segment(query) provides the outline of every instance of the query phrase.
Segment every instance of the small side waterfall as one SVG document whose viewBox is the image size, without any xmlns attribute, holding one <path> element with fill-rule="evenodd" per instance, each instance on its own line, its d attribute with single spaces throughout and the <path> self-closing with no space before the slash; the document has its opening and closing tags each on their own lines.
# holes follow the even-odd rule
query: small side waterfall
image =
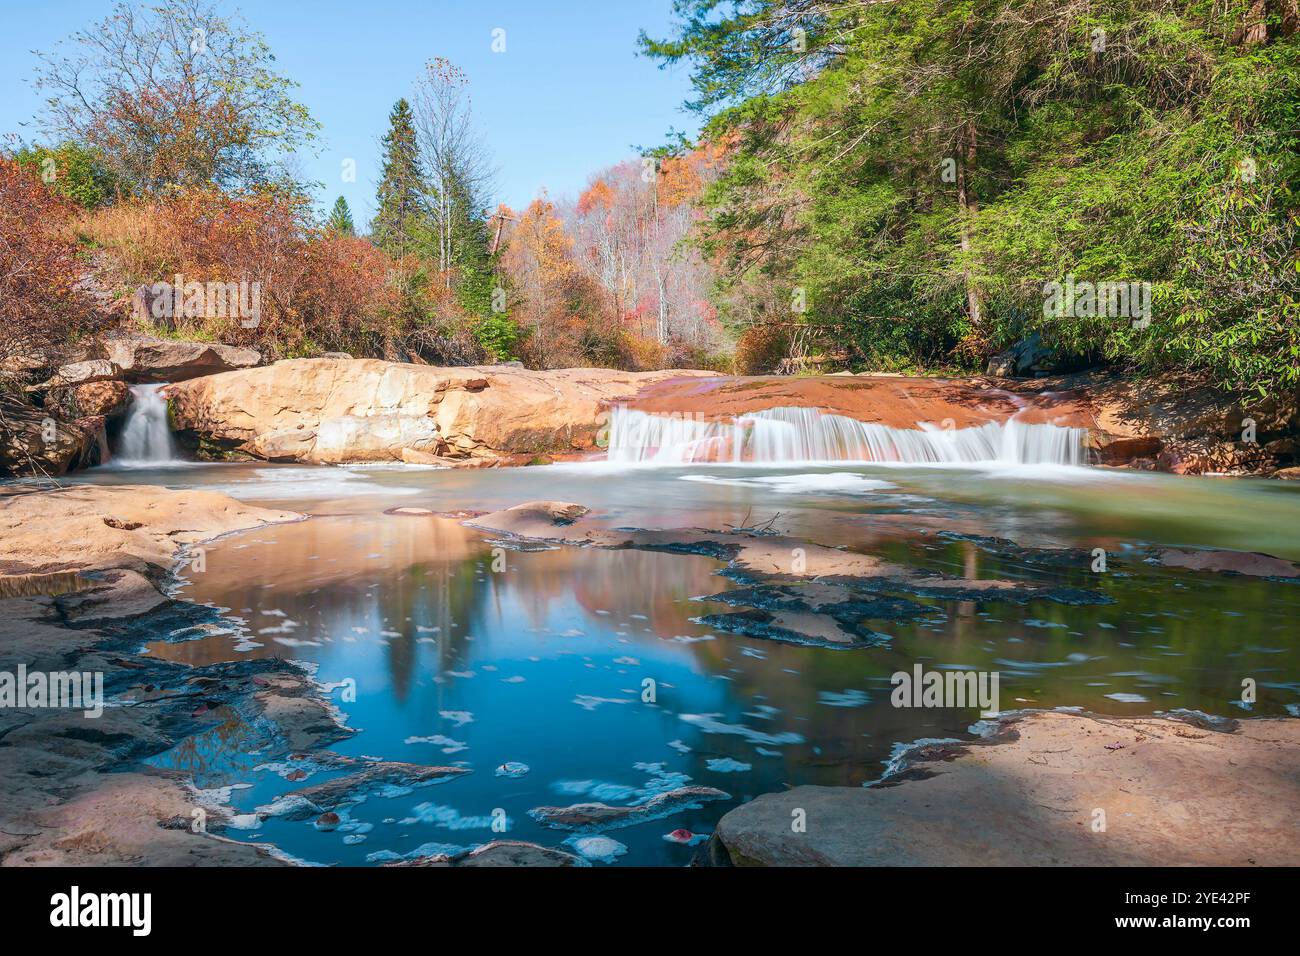
<svg viewBox="0 0 1300 956">
<path fill-rule="evenodd" d="M 165 385 L 150 384 L 131 386 L 132 402 L 119 439 L 119 449 L 113 463 L 123 466 L 157 466 L 176 462 L 180 459 L 173 436 L 168 426 L 166 401 L 159 392 Z"/>
<path fill-rule="evenodd" d="M 921 423 L 913 430 L 866 423 L 813 408 L 781 407 L 746 414 L 730 421 L 707 421 L 691 415 L 657 415 L 619 407 L 611 413 L 608 454 L 609 461 L 631 463 L 683 464 L 696 462 L 773 463 L 828 461 L 860 461 L 914 463 L 1087 464 L 1086 429 L 1043 424 L 1023 424 L 1013 419 L 960 429 Z"/>
</svg>

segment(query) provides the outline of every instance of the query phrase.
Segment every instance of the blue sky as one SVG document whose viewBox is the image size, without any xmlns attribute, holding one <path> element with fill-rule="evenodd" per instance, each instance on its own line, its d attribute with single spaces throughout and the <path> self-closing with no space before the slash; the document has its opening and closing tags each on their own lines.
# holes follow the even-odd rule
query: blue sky
<svg viewBox="0 0 1300 956">
<path fill-rule="evenodd" d="M 475 112 L 499 171 L 497 198 L 519 209 L 545 186 L 552 197 L 577 194 L 594 171 L 633 155 L 635 146 L 657 146 L 671 127 L 694 134 L 697 120 L 680 108 L 690 89 L 685 68 L 664 69 L 636 53 L 636 35 L 642 27 L 657 36 L 669 32 L 671 0 L 324 0 L 248 0 L 220 5 L 223 10 L 239 9 L 252 28 L 264 34 L 284 74 L 301 84 L 296 94 L 323 126 L 318 157 L 303 157 L 303 174 L 324 184 L 321 201 L 328 206 L 339 193 L 347 197 L 359 225 L 369 220 L 379 168 L 379 146 L 393 102 L 407 93 L 428 58 L 446 56 L 469 74 Z M 0 76 L 5 94 L 0 100 L 0 134 L 19 132 L 28 141 L 40 138 L 29 123 L 41 104 L 30 85 L 35 49 L 47 50 L 74 30 L 102 20 L 112 7 L 110 0 L 45 0 L 39 3 L 5 3 L 0 41 Z M 356 159 L 357 182 L 343 183 L 341 173 L 344 158 Z M 492 52 L 492 30 L 505 29 L 506 52 Z"/>
</svg>

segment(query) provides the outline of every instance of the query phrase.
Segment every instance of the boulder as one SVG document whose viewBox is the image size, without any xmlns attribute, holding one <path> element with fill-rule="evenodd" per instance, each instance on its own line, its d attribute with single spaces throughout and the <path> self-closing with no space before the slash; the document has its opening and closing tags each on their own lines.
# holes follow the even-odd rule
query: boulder
<svg viewBox="0 0 1300 956">
<path fill-rule="evenodd" d="M 707 374 L 679 371 L 634 373 L 607 369 L 532 370 L 502 366 L 440 368 L 368 359 L 318 359 L 291 359 L 263 367 L 228 372 L 180 382 L 168 388 L 172 422 L 183 440 L 200 449 L 217 447 L 259 458 L 321 463 L 400 461 L 423 463 L 466 463 L 594 449 L 610 405 L 629 399 L 647 385 L 675 377 Z"/>
<path fill-rule="evenodd" d="M 86 383 L 51 390 L 47 395 L 45 401 L 46 408 L 56 408 L 68 418 L 80 418 L 88 416 L 112 417 L 124 413 L 130 405 L 130 389 L 124 382 L 113 380 Z"/>
<path fill-rule="evenodd" d="M 118 363 L 103 359 L 89 359 L 68 364 L 60 367 L 52 377 L 40 384 L 27 387 L 28 391 L 46 391 L 85 384 L 109 381 L 117 379 L 121 376 L 122 368 Z"/>
<path fill-rule="evenodd" d="M 61 475 L 72 469 L 94 465 L 103 460 L 106 447 L 103 418 L 92 416 L 69 420 L 54 415 L 51 410 L 34 408 L 9 396 L 0 401 L 0 476 L 29 475 Z"/>
<path fill-rule="evenodd" d="M 183 341 L 143 336 L 123 337 L 101 339 L 94 348 L 102 357 L 119 366 L 122 378 L 135 383 L 174 382 L 228 371 L 255 367 L 261 364 L 262 356 L 254 349 L 205 342 Z"/>
<path fill-rule="evenodd" d="M 1018 342 L 1009 349 L 988 359 L 986 374 L 1001 377 L 1031 377 L 1036 375 L 1049 374 L 1059 369 L 1059 363 L 1054 350 L 1043 343 L 1040 335 L 1036 332 Z"/>
</svg>

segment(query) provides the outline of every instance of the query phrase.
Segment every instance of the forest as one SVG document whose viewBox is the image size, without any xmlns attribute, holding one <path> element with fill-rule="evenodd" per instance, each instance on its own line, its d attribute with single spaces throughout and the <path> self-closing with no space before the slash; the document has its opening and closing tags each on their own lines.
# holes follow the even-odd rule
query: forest
<svg viewBox="0 0 1300 956">
<path fill-rule="evenodd" d="M 153 9 L 126 3 L 38 58 L 36 82 L 46 100 L 38 139 L 13 143 L 0 160 L 0 293 L 6 306 L 0 353 L 7 366 L 138 310 L 139 289 L 164 279 L 261 283 L 263 316 L 252 328 L 224 316 L 185 317 L 156 332 L 257 347 L 269 358 L 345 353 L 440 365 L 519 361 L 530 367 L 708 368 L 745 374 L 838 372 L 980 373 L 999 352 L 1029 339 L 1059 372 L 1106 364 L 1137 372 L 1175 370 L 1267 396 L 1298 385 L 1300 53 L 1296 0 L 890 0 L 674 0 L 674 34 L 635 38 L 642 56 L 689 69 L 700 135 L 664 131 L 663 144 L 593 173 L 577 198 L 538 196 L 522 211 L 495 200 L 494 165 L 472 108 L 472 78 L 435 55 L 407 91 L 393 91 L 372 222 L 357 223 L 342 196 L 330 207 L 296 162 L 323 134 L 255 27 L 200 0 L 170 0 Z M 1109 287 L 1142 290 L 1143 315 L 1101 301 Z"/>
</svg>

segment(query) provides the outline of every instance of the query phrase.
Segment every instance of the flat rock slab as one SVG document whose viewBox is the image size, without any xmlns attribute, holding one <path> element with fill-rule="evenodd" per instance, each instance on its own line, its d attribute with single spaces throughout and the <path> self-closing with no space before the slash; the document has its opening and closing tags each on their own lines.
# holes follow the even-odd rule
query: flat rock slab
<svg viewBox="0 0 1300 956">
<path fill-rule="evenodd" d="M 303 516 L 293 512 L 247 506 L 219 492 L 197 490 L 175 491 L 154 486 L 132 485 L 104 486 L 77 485 L 34 491 L 17 485 L 0 489 L 0 538 L 6 542 L 0 560 L 0 575 L 65 570 L 123 568 L 137 571 L 170 569 L 180 545 L 193 544 L 238 530 L 248 530 L 272 523 L 300 520 Z"/>
<path fill-rule="evenodd" d="M 272 804 L 257 809 L 259 818 L 279 817 L 290 820 L 305 819 L 325 812 L 343 809 L 364 802 L 371 794 L 399 791 L 406 791 L 447 781 L 472 771 L 462 767 L 427 766 L 400 762 L 379 762 L 355 773 L 320 784 L 288 793 L 276 799 Z"/>
<path fill-rule="evenodd" d="M 503 840 L 490 843 L 472 850 L 456 854 L 440 854 L 385 864 L 389 867 L 508 867 L 512 868 L 565 867 L 582 867 L 591 865 L 586 860 L 563 851 L 528 842 Z"/>
<path fill-rule="evenodd" d="M 635 806 L 616 807 L 601 803 L 585 803 L 562 807 L 541 807 L 530 810 L 528 814 L 541 825 L 557 829 L 589 833 L 629 826 L 650 820 L 662 818 L 686 809 L 696 808 L 707 801 L 730 799 L 730 795 L 715 788 L 704 786 L 687 786 L 657 794 L 646 803 Z"/>
<path fill-rule="evenodd" d="M 1159 552 L 1159 561 L 1165 566 L 1185 568 L 1192 570 L 1226 572 L 1258 577 L 1300 578 L 1300 565 L 1267 554 L 1221 550 L 1203 550 L 1193 551 L 1166 549 Z"/>
<path fill-rule="evenodd" d="M 1231 866 L 1300 864 L 1300 719 L 1241 720 L 1230 733 L 1167 718 L 1117 719 L 1062 712 L 1039 712 L 1003 719 L 998 734 L 984 741 L 919 748 L 900 772 L 869 788 L 805 786 L 762 796 L 727 813 L 719 822 L 710 851 L 711 859 L 738 865 L 896 866 L 901 865 L 1028 866 Z M 791 824 L 802 816 L 807 826 L 801 833 Z"/>
<path fill-rule="evenodd" d="M 167 391 L 171 418 L 183 439 L 259 458 L 324 463 L 403 461 L 411 463 L 452 464 L 595 450 L 611 406 L 629 399 L 646 386 L 672 378 L 706 374 L 686 371 L 625 372 L 607 369 L 566 369 L 535 371 L 506 366 L 439 368 L 375 359 L 288 359 L 269 366 L 222 372 L 173 384 Z"/>
</svg>

